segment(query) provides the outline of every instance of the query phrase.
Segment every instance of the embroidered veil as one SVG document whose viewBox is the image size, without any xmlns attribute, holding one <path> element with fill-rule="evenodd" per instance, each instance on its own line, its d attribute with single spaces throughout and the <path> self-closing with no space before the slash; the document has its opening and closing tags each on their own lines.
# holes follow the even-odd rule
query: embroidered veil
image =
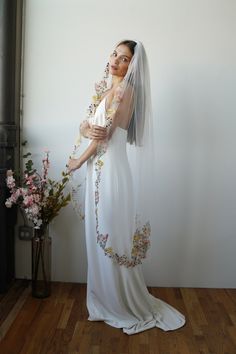
<svg viewBox="0 0 236 354">
<path fill-rule="evenodd" d="M 96 176 L 95 183 L 94 199 L 96 226 L 96 242 L 103 250 L 105 255 L 109 257 L 120 265 L 131 267 L 141 263 L 142 259 L 146 257 L 146 253 L 150 245 L 150 235 L 151 231 L 150 220 L 150 213 L 152 202 L 154 183 L 153 170 L 154 158 L 152 131 L 152 118 L 150 88 L 149 71 L 147 58 L 145 50 L 141 42 L 137 41 L 126 75 L 116 90 L 111 105 L 106 110 L 105 114 L 106 118 L 104 122 L 94 119 L 97 109 L 103 98 L 105 93 L 111 88 L 112 84 L 111 75 L 109 75 L 109 63 L 106 67 L 103 79 L 99 83 L 95 84 L 96 93 L 93 97 L 93 101 L 89 107 L 87 119 L 80 124 L 91 124 L 102 125 L 106 127 L 108 131 L 108 138 L 98 144 L 94 172 Z M 127 126 L 127 152 L 130 165 L 132 185 L 129 195 L 130 204 L 128 221 L 130 233 L 126 239 L 122 241 L 118 237 L 114 237 L 106 231 L 102 233 L 99 219 L 100 185 L 106 167 L 103 160 L 106 153 L 109 148 L 109 142 L 118 127 L 119 128 L 122 121 L 129 122 Z M 77 200 L 81 201 L 80 190 L 76 184 L 75 174 L 72 175 L 72 198 L 79 214 L 81 215 L 81 209 Z M 81 133 L 73 153 L 74 158 L 80 151 L 80 145 L 82 136 Z M 114 220 L 110 220 L 112 227 L 117 228 L 116 221 L 116 216 L 114 215 Z"/>
</svg>

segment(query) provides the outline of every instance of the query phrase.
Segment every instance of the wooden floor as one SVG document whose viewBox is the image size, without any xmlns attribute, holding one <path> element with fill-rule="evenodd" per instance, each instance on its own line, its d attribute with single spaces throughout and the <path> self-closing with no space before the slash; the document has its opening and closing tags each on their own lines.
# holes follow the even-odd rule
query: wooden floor
<svg viewBox="0 0 236 354">
<path fill-rule="evenodd" d="M 31 297 L 29 284 L 18 281 L 12 287 L 8 293 L 0 296 L 0 354 L 7 354 L 41 354 L 45 353 L 58 354 L 181 354 L 236 354 L 236 289 L 205 289 L 175 288 L 148 288 L 151 293 L 179 309 L 187 317 L 187 324 L 181 329 L 171 332 L 164 332 L 160 329 L 154 328 L 136 335 L 129 336 L 123 333 L 122 330 L 111 327 L 102 322 L 91 322 L 87 320 L 86 299 L 86 285 L 82 284 L 62 283 L 53 283 L 51 297 L 42 300 Z"/>
</svg>

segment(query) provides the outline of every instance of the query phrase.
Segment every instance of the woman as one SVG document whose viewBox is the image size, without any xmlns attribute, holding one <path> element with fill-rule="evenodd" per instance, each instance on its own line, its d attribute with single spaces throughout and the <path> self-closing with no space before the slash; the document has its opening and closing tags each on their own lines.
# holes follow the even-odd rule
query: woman
<svg viewBox="0 0 236 354">
<path fill-rule="evenodd" d="M 90 106 L 88 117 L 81 125 L 80 131 L 83 136 L 90 138 L 90 145 L 79 158 L 73 158 L 69 160 L 69 172 L 73 172 L 87 162 L 85 214 L 88 263 L 87 296 L 87 306 L 89 313 L 89 321 L 104 321 L 113 327 L 122 328 L 125 333 L 134 334 L 153 327 L 158 327 L 164 330 L 174 330 L 184 325 L 185 317 L 167 303 L 153 297 L 147 290 L 142 273 L 141 263 L 146 254 L 150 244 L 150 224 L 144 212 L 148 210 L 145 205 L 150 204 L 150 196 L 152 192 L 151 184 L 146 183 L 151 175 L 147 170 L 152 164 L 150 160 L 152 151 L 151 138 L 152 127 L 151 126 L 150 91 L 148 65 L 144 48 L 141 42 L 137 41 L 126 40 L 119 43 L 111 55 L 102 81 L 95 86 L 97 93 L 93 102 Z M 128 152 L 131 156 L 128 161 Z"/>
</svg>

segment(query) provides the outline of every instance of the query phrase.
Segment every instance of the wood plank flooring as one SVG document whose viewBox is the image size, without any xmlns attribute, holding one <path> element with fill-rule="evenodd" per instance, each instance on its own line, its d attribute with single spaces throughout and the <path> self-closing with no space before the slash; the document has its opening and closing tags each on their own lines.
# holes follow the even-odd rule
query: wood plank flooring
<svg viewBox="0 0 236 354">
<path fill-rule="evenodd" d="M 203 289 L 181 288 L 149 288 L 150 293 L 169 303 L 181 311 L 186 316 L 187 322 L 183 328 L 172 332 L 165 332 L 156 328 L 131 336 L 124 334 L 122 330 L 111 327 L 102 322 L 91 322 L 87 320 L 86 297 L 86 285 L 70 283 L 52 283 L 52 295 L 48 298 L 43 300 L 32 298 L 30 291 L 30 283 L 17 281 L 6 295 L 0 295 L 0 354 L 9 354 L 117 354 L 236 354 L 236 289 Z"/>
</svg>

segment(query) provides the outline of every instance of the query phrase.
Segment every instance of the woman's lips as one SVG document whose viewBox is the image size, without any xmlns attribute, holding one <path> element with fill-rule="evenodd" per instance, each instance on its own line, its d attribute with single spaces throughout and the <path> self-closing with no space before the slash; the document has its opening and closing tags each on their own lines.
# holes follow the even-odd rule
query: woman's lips
<svg viewBox="0 0 236 354">
<path fill-rule="evenodd" d="M 113 65 L 111 65 L 111 67 L 113 70 L 117 70 L 117 67 Z"/>
</svg>

